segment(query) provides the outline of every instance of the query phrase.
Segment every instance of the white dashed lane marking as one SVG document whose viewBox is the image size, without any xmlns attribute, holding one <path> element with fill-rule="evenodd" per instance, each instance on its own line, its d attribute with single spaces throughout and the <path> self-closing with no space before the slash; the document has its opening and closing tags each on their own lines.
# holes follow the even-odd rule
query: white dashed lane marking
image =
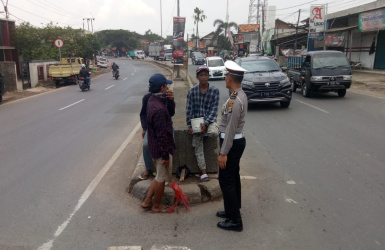
<svg viewBox="0 0 385 250">
<path fill-rule="evenodd" d="M 329 112 L 327 111 L 312 105 L 302 101 L 298 100 L 297 101 L 299 102 L 313 108 L 325 113 L 329 114 Z"/>
<path fill-rule="evenodd" d="M 67 106 L 60 109 L 59 108 L 60 111 L 68 108 L 81 102 L 85 100 L 86 99 L 83 99 Z"/>
<path fill-rule="evenodd" d="M 111 88 L 115 86 L 113 85 L 110 86 L 104 89 L 107 90 Z"/>
</svg>

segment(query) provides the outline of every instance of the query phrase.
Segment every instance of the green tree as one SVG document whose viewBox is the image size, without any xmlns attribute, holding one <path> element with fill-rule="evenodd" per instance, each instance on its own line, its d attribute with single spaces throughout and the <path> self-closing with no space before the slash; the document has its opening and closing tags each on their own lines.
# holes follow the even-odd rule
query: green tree
<svg viewBox="0 0 385 250">
<path fill-rule="evenodd" d="M 157 34 L 153 33 L 152 33 L 151 29 L 150 29 L 146 31 L 144 37 L 143 35 L 143 39 L 145 39 L 149 41 L 151 43 L 155 42 L 156 41 L 163 40 L 163 38 Z"/>
<path fill-rule="evenodd" d="M 196 40 L 199 41 L 199 22 L 202 22 L 207 18 L 205 14 L 204 16 L 204 11 L 196 7 L 194 10 L 194 16 L 193 14 L 194 24 L 196 24 Z M 199 44 L 199 42 L 197 45 L 198 48 Z"/>
<path fill-rule="evenodd" d="M 127 30 L 123 30 L 121 29 L 119 30 L 103 30 L 97 33 L 98 42 L 99 41 L 103 48 L 112 48 L 116 47 L 116 51 L 117 50 L 121 52 L 123 51 L 135 49 L 139 47 L 139 40 L 142 36 L 138 34 L 135 32 L 131 32 Z"/>
<path fill-rule="evenodd" d="M 214 33 L 214 37 L 218 37 L 220 35 L 224 35 L 225 38 L 227 38 L 227 30 L 232 28 L 234 29 L 238 29 L 238 25 L 234 22 L 227 23 L 222 20 L 218 19 L 217 18 L 214 22 L 214 27 L 217 26 L 216 29 L 216 30 Z"/>
<path fill-rule="evenodd" d="M 100 49 L 100 45 L 97 41 L 94 35 L 83 35 L 81 29 L 73 29 L 70 27 L 63 28 L 55 25 L 51 22 L 42 28 L 33 27 L 29 22 L 24 22 L 17 26 L 15 34 L 16 38 L 16 47 L 25 61 L 35 60 L 60 59 L 59 49 L 54 46 L 55 39 L 60 38 L 64 41 L 64 45 L 61 49 L 62 57 L 81 57 L 92 58 L 92 56 L 96 51 Z"/>
<path fill-rule="evenodd" d="M 213 24 L 214 27 L 216 27 L 213 38 L 215 39 L 218 38 L 218 47 L 221 49 L 230 49 L 231 45 L 228 39 L 227 34 L 227 30 L 230 29 L 238 29 L 238 25 L 234 22 L 227 23 L 220 19 L 216 19 Z"/>
</svg>

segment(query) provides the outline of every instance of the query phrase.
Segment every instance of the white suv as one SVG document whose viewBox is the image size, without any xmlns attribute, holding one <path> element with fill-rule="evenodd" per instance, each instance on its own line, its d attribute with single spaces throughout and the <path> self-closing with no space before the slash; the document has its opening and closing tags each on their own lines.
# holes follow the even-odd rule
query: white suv
<svg viewBox="0 0 385 250">
<path fill-rule="evenodd" d="M 205 61 L 205 65 L 209 68 L 210 72 L 209 73 L 209 79 L 224 79 L 226 74 L 226 68 L 225 68 L 223 59 L 220 57 L 207 57 Z"/>
</svg>

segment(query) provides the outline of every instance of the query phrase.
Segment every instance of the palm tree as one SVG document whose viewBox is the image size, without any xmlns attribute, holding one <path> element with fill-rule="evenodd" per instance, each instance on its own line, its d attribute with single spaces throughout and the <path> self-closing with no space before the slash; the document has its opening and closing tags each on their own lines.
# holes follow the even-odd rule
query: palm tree
<svg viewBox="0 0 385 250">
<path fill-rule="evenodd" d="M 214 34 L 214 39 L 223 33 L 224 33 L 224 37 L 227 38 L 227 30 L 231 28 L 238 29 L 238 25 L 236 23 L 232 22 L 228 23 L 223 21 L 224 20 L 216 19 L 214 22 L 214 27 L 217 26 L 217 28 Z"/>
<path fill-rule="evenodd" d="M 194 23 L 197 27 L 196 32 L 196 37 L 198 42 L 197 43 L 197 48 L 199 45 L 199 35 L 198 26 L 199 22 L 203 22 L 204 20 L 204 19 L 208 18 L 204 14 L 203 10 L 202 10 L 197 7 L 194 10 L 194 16 L 193 14 Z"/>
</svg>

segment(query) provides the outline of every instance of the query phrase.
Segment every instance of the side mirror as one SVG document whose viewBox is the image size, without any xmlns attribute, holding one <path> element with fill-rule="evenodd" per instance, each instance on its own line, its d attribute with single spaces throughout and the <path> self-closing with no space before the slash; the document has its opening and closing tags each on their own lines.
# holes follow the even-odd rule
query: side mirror
<svg viewBox="0 0 385 250">
<path fill-rule="evenodd" d="M 284 73 L 287 69 L 287 67 L 281 67 L 282 71 L 284 71 Z"/>
</svg>

